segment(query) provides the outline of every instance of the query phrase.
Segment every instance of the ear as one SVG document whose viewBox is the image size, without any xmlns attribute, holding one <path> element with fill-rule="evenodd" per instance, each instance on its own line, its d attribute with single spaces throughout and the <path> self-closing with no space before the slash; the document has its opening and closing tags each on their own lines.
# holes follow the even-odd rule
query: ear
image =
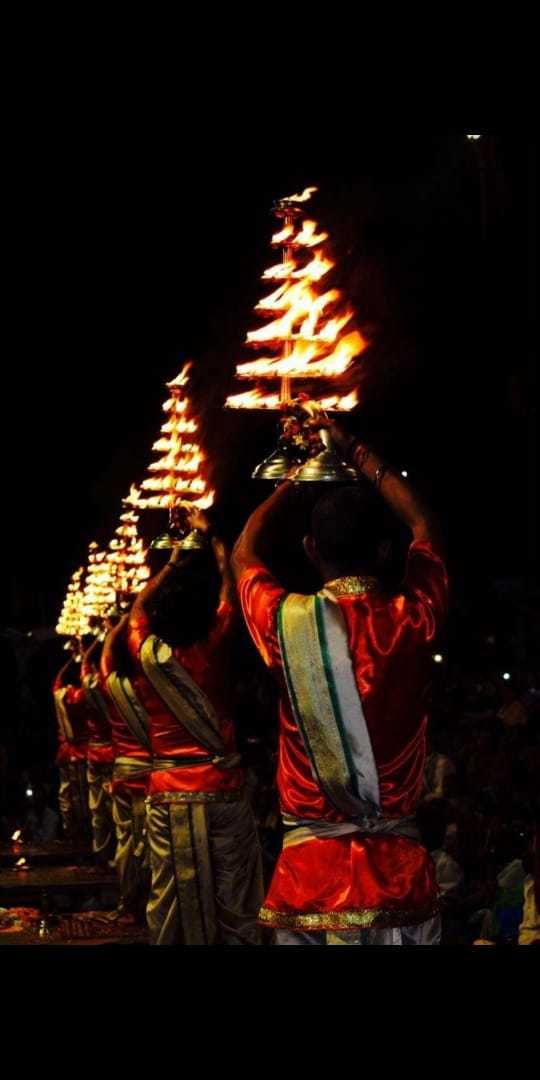
<svg viewBox="0 0 540 1080">
<path fill-rule="evenodd" d="M 309 533 L 303 539 L 303 548 L 309 560 L 312 564 L 317 565 L 318 561 L 317 551 L 314 539 Z"/>
</svg>

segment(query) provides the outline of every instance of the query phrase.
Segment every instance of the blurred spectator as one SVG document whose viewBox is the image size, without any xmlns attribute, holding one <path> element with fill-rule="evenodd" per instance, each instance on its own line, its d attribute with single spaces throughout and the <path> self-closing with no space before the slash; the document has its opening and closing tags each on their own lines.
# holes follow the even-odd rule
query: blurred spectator
<svg viewBox="0 0 540 1080">
<path fill-rule="evenodd" d="M 500 695 L 502 700 L 497 716 L 502 722 L 506 728 L 522 727 L 527 724 L 527 712 L 524 706 L 517 696 L 515 690 L 510 681 L 502 683 Z"/>
</svg>

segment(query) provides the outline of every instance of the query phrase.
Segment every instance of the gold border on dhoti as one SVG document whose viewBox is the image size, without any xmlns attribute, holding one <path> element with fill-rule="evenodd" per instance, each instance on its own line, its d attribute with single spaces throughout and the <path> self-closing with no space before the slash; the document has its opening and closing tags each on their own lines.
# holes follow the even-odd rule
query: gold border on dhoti
<svg viewBox="0 0 540 1080">
<path fill-rule="evenodd" d="M 292 913 L 280 912 L 263 906 L 260 910 L 258 918 L 260 924 L 278 929 L 290 929 L 320 931 L 345 930 L 359 928 L 385 928 L 417 925 L 438 914 L 440 909 L 431 903 L 423 910 L 416 908 L 412 910 L 403 909 L 395 910 L 381 908 L 367 909 L 358 909 L 338 912 Z"/>
<path fill-rule="evenodd" d="M 243 787 L 236 790 L 212 792 L 193 792 L 187 791 L 159 792 L 153 793 L 146 798 L 147 805 L 157 805 L 167 803 L 201 803 L 232 802 L 241 801 L 244 795 Z"/>
<path fill-rule="evenodd" d="M 191 804 L 184 806 L 172 802 L 169 806 L 169 816 L 171 835 L 171 844 L 184 945 L 212 945 L 216 943 L 218 934 L 215 907 L 213 877 L 209 851 L 205 805 Z"/>
</svg>

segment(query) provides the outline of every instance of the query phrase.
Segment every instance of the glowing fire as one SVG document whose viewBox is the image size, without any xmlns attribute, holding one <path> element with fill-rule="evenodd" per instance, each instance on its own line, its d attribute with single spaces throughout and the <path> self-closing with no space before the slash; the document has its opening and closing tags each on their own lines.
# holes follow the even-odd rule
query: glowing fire
<svg viewBox="0 0 540 1080">
<path fill-rule="evenodd" d="M 149 464 L 146 475 L 141 484 L 141 491 L 134 502 L 131 498 L 125 501 L 140 509 L 170 509 L 184 499 L 202 508 L 207 508 L 213 504 L 215 492 L 208 488 L 205 468 L 206 458 L 196 438 L 198 427 L 197 420 L 191 416 L 190 401 L 183 391 L 189 380 L 188 375 L 191 364 L 187 362 L 177 378 L 166 384 L 171 396 L 163 403 L 163 410 L 167 415 L 167 420 L 160 428 L 160 436 L 154 443 L 152 449 L 160 455 Z"/>
<path fill-rule="evenodd" d="M 26 858 L 22 857 L 15 863 L 15 868 L 19 870 L 25 870 L 29 868 Z"/>
<path fill-rule="evenodd" d="M 264 325 L 248 332 L 246 342 L 251 348 L 259 349 L 264 346 L 270 354 L 238 364 L 236 373 L 240 379 L 281 380 L 280 393 L 266 393 L 260 387 L 228 397 L 227 404 L 230 408 L 275 409 L 292 396 L 290 380 L 336 379 L 345 374 L 369 344 L 359 331 L 350 329 L 355 314 L 351 306 L 344 303 L 342 292 L 335 288 L 324 288 L 323 281 L 336 264 L 323 248 L 329 234 L 319 230 L 316 222 L 309 217 L 300 221 L 300 209 L 287 209 L 288 203 L 304 203 L 316 189 L 307 188 L 300 194 L 280 201 L 276 213 L 285 220 L 282 228 L 272 236 L 272 245 L 282 247 L 282 261 L 272 266 L 264 272 L 262 280 L 279 284 L 256 305 L 256 311 L 267 319 Z M 320 392 L 314 397 L 312 388 L 303 387 L 314 400 L 334 403 L 327 408 L 345 411 L 354 407 L 358 400 L 357 392 L 342 394 Z"/>
<path fill-rule="evenodd" d="M 120 515 L 120 523 L 115 532 L 115 537 L 110 541 L 107 560 L 111 568 L 112 581 L 116 594 L 129 595 L 139 592 L 150 576 L 150 570 L 146 561 L 147 552 L 143 542 L 138 533 L 139 516 L 135 509 L 139 504 L 140 498 L 138 488 L 132 484 L 128 498 L 123 500 L 125 507 L 132 507 Z"/>
<path fill-rule="evenodd" d="M 306 201 L 310 198 L 312 194 L 317 193 L 318 188 L 313 186 L 305 188 L 301 194 L 297 194 L 285 197 L 282 201 L 287 203 L 301 203 Z"/>
<path fill-rule="evenodd" d="M 11 838 L 13 842 L 22 842 L 22 831 L 21 829 L 17 829 L 13 834 Z"/>
<path fill-rule="evenodd" d="M 317 223 L 311 220 L 304 220 L 301 231 L 295 234 L 293 242 L 295 246 L 299 246 L 314 247 L 323 243 L 328 239 L 328 233 L 316 233 Z"/>
<path fill-rule="evenodd" d="M 294 232 L 294 226 L 291 224 L 287 224 L 286 226 L 272 236 L 272 245 L 279 245 L 285 242 L 289 238 L 293 236 Z"/>
<path fill-rule="evenodd" d="M 88 565 L 83 593 L 82 614 L 84 622 L 83 632 L 89 632 L 91 628 L 91 620 L 104 618 L 107 612 L 115 603 L 115 583 L 113 569 L 108 559 L 108 554 L 106 550 L 99 550 L 96 542 L 92 542 L 89 546 Z"/>
<path fill-rule="evenodd" d="M 57 633 L 70 637 L 79 637 L 83 627 L 83 592 L 84 568 L 80 567 L 73 575 L 68 586 L 67 592 L 56 628 Z"/>
<path fill-rule="evenodd" d="M 276 410 L 280 408 L 281 404 L 280 394 L 265 394 L 257 389 L 253 389 L 246 392 L 230 396 L 227 400 L 227 407 L 237 409 L 257 409 Z M 321 409 L 329 411 L 351 411 L 358 403 L 358 394 L 356 389 L 347 395 L 332 395 L 318 399 Z"/>
</svg>

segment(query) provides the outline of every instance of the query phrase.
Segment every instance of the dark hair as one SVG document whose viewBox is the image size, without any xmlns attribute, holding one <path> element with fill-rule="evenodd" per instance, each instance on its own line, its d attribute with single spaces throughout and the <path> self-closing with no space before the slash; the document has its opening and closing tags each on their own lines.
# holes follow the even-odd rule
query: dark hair
<svg viewBox="0 0 540 1080">
<path fill-rule="evenodd" d="M 154 594 L 147 610 L 152 632 L 172 646 L 188 647 L 198 641 L 204 640 L 208 635 L 218 606 L 221 587 L 221 576 L 212 550 L 188 552 L 173 570 L 169 572 Z"/>
<path fill-rule="evenodd" d="M 384 518 L 380 502 L 370 488 L 363 484 L 335 489 L 321 497 L 313 509 L 311 520 L 311 531 L 318 553 L 323 561 L 337 568 L 343 575 L 376 569 L 379 547 L 384 535 Z"/>
</svg>

